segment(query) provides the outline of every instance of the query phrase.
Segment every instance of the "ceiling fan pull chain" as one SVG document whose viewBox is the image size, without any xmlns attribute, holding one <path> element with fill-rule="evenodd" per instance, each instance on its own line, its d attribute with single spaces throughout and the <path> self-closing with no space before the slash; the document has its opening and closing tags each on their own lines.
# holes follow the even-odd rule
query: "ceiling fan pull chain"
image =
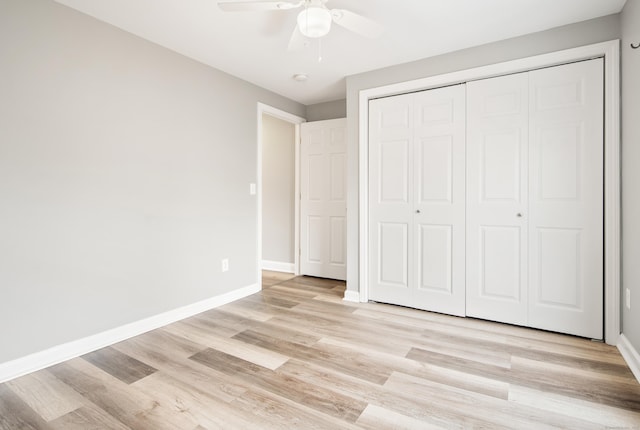
<svg viewBox="0 0 640 430">
<path fill-rule="evenodd" d="M 322 62 L 322 40 L 320 37 L 318 40 L 318 61 L 319 63 Z"/>
</svg>

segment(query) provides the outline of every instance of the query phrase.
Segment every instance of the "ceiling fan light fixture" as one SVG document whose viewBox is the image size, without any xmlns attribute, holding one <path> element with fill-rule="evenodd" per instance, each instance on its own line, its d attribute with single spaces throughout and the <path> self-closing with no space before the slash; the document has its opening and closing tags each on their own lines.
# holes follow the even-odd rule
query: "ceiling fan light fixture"
<svg viewBox="0 0 640 430">
<path fill-rule="evenodd" d="M 309 6 L 299 13 L 297 20 L 300 31 L 304 36 L 311 38 L 317 38 L 325 36 L 330 31 L 332 20 L 331 12 L 327 8 L 316 6 Z"/>
</svg>

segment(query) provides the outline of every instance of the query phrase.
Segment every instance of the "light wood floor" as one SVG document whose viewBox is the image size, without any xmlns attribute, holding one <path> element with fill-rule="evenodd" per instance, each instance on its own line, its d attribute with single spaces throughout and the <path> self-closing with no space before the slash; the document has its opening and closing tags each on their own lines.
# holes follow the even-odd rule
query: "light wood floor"
<svg viewBox="0 0 640 430">
<path fill-rule="evenodd" d="M 332 429 L 347 428 L 392 429 L 462 428 L 565 429 L 640 429 L 640 387 L 614 347 L 568 336 L 378 304 L 343 303 L 344 283 L 264 272 L 264 291 L 236 302 L 69 361 L 0 385 L 0 429 Z"/>
</svg>

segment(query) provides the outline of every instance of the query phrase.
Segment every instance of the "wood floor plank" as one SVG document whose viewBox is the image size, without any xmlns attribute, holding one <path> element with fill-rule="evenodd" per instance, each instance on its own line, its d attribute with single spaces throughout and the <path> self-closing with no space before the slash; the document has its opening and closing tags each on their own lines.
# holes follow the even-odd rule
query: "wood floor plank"
<svg viewBox="0 0 640 430">
<path fill-rule="evenodd" d="M 334 417 L 340 418 L 348 422 L 354 422 L 367 404 L 363 403 L 334 392 L 329 389 L 289 377 L 222 352 L 211 349 L 208 349 L 195 355 L 191 359 L 200 363 L 254 385 L 271 393 L 291 400 Z"/>
<path fill-rule="evenodd" d="M 344 296 L 342 289 L 333 290 L 334 284 L 329 286 L 323 285 L 318 285 L 314 286 L 312 283 L 306 282 L 300 282 L 297 277 L 296 279 L 283 282 L 272 288 L 276 288 L 283 287 L 294 289 L 299 289 L 304 291 L 308 293 L 312 293 L 328 295 L 332 295 L 340 297 Z"/>
<path fill-rule="evenodd" d="M 447 430 L 452 428 L 450 425 L 442 426 L 435 423 L 416 419 L 373 404 L 369 404 L 357 421 L 358 425 L 364 428 L 374 430 L 385 428 L 397 430 Z"/>
<path fill-rule="evenodd" d="M 244 393 L 248 388 L 245 384 L 219 372 L 215 372 L 209 367 L 200 365 L 196 362 L 180 355 L 176 355 L 171 349 L 156 350 L 153 345 L 132 338 L 129 342 L 119 344 L 115 347 L 130 355 L 144 359 L 160 369 L 161 373 L 181 381 L 186 384 L 197 387 L 206 386 L 208 395 L 228 403 Z M 201 351 L 207 348 L 202 348 Z"/>
<path fill-rule="evenodd" d="M 427 398 L 432 406 L 448 412 L 448 416 L 443 414 L 442 418 L 463 426 L 480 426 L 490 428 L 509 428 L 538 430 L 555 428 L 593 430 L 601 428 L 597 424 L 563 415 L 557 415 L 549 411 L 542 411 L 515 403 L 487 396 L 480 395 L 435 383 L 427 380 L 396 372 L 389 379 L 385 385 L 388 389 L 403 393 L 411 393 L 416 396 Z M 461 410 L 465 411 L 464 417 L 457 413 Z M 416 416 L 422 416 L 419 411 Z"/>
<path fill-rule="evenodd" d="M 16 394 L 40 416 L 46 421 L 52 421 L 77 409 L 85 404 L 81 395 L 46 371 L 39 371 L 16 379 L 7 383 L 8 387 Z"/>
<path fill-rule="evenodd" d="M 124 343 L 131 341 L 149 346 L 152 350 L 162 354 L 167 353 L 173 357 L 186 359 L 195 353 L 207 348 L 205 346 L 185 337 L 175 335 L 161 328 L 129 339 L 114 345 L 115 348 Z"/>
<path fill-rule="evenodd" d="M 261 428 L 270 428 L 276 430 L 294 428 L 299 428 L 307 430 L 342 429 L 356 429 L 357 427 L 348 422 L 337 419 L 330 415 L 319 413 L 314 409 L 285 398 L 270 395 L 266 392 L 249 391 L 234 401 L 232 405 L 242 411 L 256 415 L 261 424 Z"/>
<path fill-rule="evenodd" d="M 252 424 L 252 417 L 248 417 L 229 404 L 238 397 L 230 397 L 227 401 L 220 398 L 216 392 L 212 393 L 206 383 L 198 382 L 187 383 L 168 374 L 158 373 L 135 383 L 136 387 L 149 396 L 153 396 L 166 404 L 173 414 L 179 414 L 185 416 L 196 425 L 204 426 L 209 429 L 240 428 L 249 428 Z"/>
<path fill-rule="evenodd" d="M 261 310 L 259 309 L 252 309 L 250 305 L 240 304 L 232 302 L 217 309 L 239 316 L 249 318 L 259 322 L 263 322 L 267 321 L 277 314 L 277 310 L 274 310 L 266 307 Z"/>
<path fill-rule="evenodd" d="M 464 336 L 457 334 L 439 332 L 430 330 L 423 335 L 426 343 L 418 342 L 419 346 L 423 348 L 430 343 L 446 342 L 455 345 L 464 345 L 468 350 L 480 353 L 483 351 L 487 351 L 504 356 L 518 356 L 531 359 L 558 363 L 586 369 L 592 369 L 601 373 L 609 374 L 613 376 L 618 375 L 626 378 L 630 377 L 628 365 L 610 357 L 612 351 L 606 350 L 594 355 L 592 351 L 585 353 L 585 349 L 577 345 L 572 348 L 573 355 L 566 349 L 558 353 L 547 345 L 541 348 L 531 344 L 527 347 L 514 345 L 517 341 L 512 342 L 510 338 L 502 339 L 498 342 L 470 337 L 471 332 Z M 583 340 L 583 345 L 592 344 Z M 588 358 L 583 358 L 585 354 Z"/>
<path fill-rule="evenodd" d="M 199 342 L 218 350 L 256 364 L 269 369 L 275 369 L 287 361 L 290 357 L 278 352 L 264 348 L 258 345 L 248 343 L 237 340 L 235 337 L 229 338 L 212 333 L 193 326 L 189 326 L 182 322 L 179 322 L 165 328 L 169 332 L 178 335 L 190 336 Z"/>
<path fill-rule="evenodd" d="M 292 273 L 289 273 L 272 271 L 262 270 L 262 280 L 263 288 L 266 286 L 273 285 L 293 278 L 296 276 Z"/>
<path fill-rule="evenodd" d="M 565 395 L 606 405 L 614 405 L 619 408 L 631 411 L 640 412 L 640 384 L 634 383 L 631 379 L 623 380 L 605 375 L 599 375 L 595 373 L 577 370 L 567 366 L 560 366 L 549 363 L 513 357 L 512 370 L 512 382 L 528 387 L 540 389 L 553 393 Z M 531 375 L 536 375 L 535 381 L 531 381 Z"/>
<path fill-rule="evenodd" d="M 49 370 L 52 374 L 76 390 L 84 397 L 116 419 L 129 427 L 137 429 L 167 429 L 192 427 L 190 422 L 182 416 L 173 414 L 156 399 L 148 396 L 89 363 L 83 359 L 77 358 L 52 367 Z"/>
<path fill-rule="evenodd" d="M 505 368 L 511 368 L 511 354 L 507 351 L 501 348 L 495 348 L 493 343 L 478 344 L 475 348 L 471 348 L 466 344 L 456 339 L 441 339 L 430 337 L 425 337 L 413 344 L 420 348 L 420 349 L 443 353 L 447 355 Z"/>
<path fill-rule="evenodd" d="M 50 427 L 55 430 L 102 430 L 106 429 L 113 430 L 131 430 L 131 428 L 117 420 L 106 412 L 95 405 L 89 404 L 66 414 L 49 423 Z"/>
<path fill-rule="evenodd" d="M 286 285 L 300 287 L 306 290 L 328 290 L 332 289 L 337 286 L 344 288 L 344 282 L 330 279 L 319 278 L 310 276 L 299 276 L 283 282 L 281 282 L 282 285 Z"/>
<path fill-rule="evenodd" d="M 367 403 L 369 405 L 375 405 L 420 421 L 450 428 L 462 427 L 461 422 L 479 427 L 488 423 L 474 419 L 468 420 L 455 411 L 435 405 L 428 396 L 416 395 L 415 391 L 395 392 L 379 385 L 332 370 L 322 368 L 314 364 L 295 360 L 291 360 L 279 369 L 278 372 L 295 376 L 299 379 L 323 384 L 342 394 Z"/>
<path fill-rule="evenodd" d="M 375 350 L 385 352 L 393 352 L 402 357 L 406 355 L 413 345 L 404 340 L 390 336 L 380 335 L 368 330 L 363 332 L 358 330 L 359 324 L 345 325 L 335 322 L 315 319 L 311 317 L 305 318 L 303 314 L 292 314 L 282 315 L 269 320 L 268 324 L 285 329 L 294 325 L 297 331 L 313 336 L 320 336 L 323 338 L 330 338 L 347 342 L 351 342 L 370 350 Z"/>
<path fill-rule="evenodd" d="M 379 365 L 371 360 L 344 348 L 328 346 L 315 345 L 310 347 L 276 338 L 251 330 L 247 330 L 237 335 L 233 338 L 246 343 L 257 345 L 263 348 L 278 352 L 287 356 L 315 363 L 325 367 L 338 370 L 358 377 L 362 379 L 381 384 L 385 382 L 392 370 L 388 366 Z"/>
<path fill-rule="evenodd" d="M 545 411 L 566 415 L 598 424 L 605 428 L 612 429 L 632 429 L 640 427 L 640 412 L 629 411 L 583 400 L 571 397 L 515 385 L 511 385 L 509 391 L 509 401 L 539 409 Z"/>
<path fill-rule="evenodd" d="M 257 321 L 254 319 L 248 318 L 242 315 L 237 315 L 233 313 L 226 312 L 220 308 L 216 308 L 197 315 L 196 318 L 209 321 L 217 326 L 223 327 L 235 333 L 239 332 L 248 328 L 261 325 L 264 321 Z"/>
<path fill-rule="evenodd" d="M 282 308 L 289 309 L 301 303 L 299 300 L 289 300 L 285 298 L 265 295 L 253 295 L 247 298 L 247 302 L 253 302 L 263 306 L 277 307 Z"/>
<path fill-rule="evenodd" d="M 222 337 L 231 337 L 245 329 L 240 327 L 233 328 L 223 324 L 220 324 L 211 318 L 201 315 L 197 315 L 181 321 L 181 323 L 192 326 L 206 332 L 210 332 Z"/>
<path fill-rule="evenodd" d="M 5 430 L 46 430 L 50 428 L 42 417 L 41 417 L 32 409 L 5 384 L 0 384 L 0 429 Z"/>
<path fill-rule="evenodd" d="M 287 327 L 278 326 L 268 322 L 261 325 L 249 328 L 251 331 L 257 333 L 284 341 L 288 341 L 293 343 L 310 347 L 317 343 L 322 338 L 316 334 L 312 334 L 312 332 L 307 332 Z"/>
<path fill-rule="evenodd" d="M 480 373 L 476 374 L 448 367 L 427 362 L 399 357 L 393 354 L 365 349 L 363 352 L 370 359 L 374 359 L 378 362 L 386 363 L 394 369 L 412 376 L 429 380 L 435 382 L 476 393 L 503 399 L 508 398 L 508 391 L 509 383 L 491 378 Z M 323 344 L 333 345 L 344 348 L 354 348 L 354 346 L 339 340 L 324 338 L 320 342 Z"/>
<path fill-rule="evenodd" d="M 125 383 L 129 384 L 156 372 L 156 369 L 111 347 L 107 347 L 82 356 L 82 358 Z"/>
<path fill-rule="evenodd" d="M 317 291 L 307 289 L 303 286 L 298 284 L 290 285 L 284 283 L 280 283 L 270 287 L 266 290 L 267 294 L 282 293 L 291 296 L 297 296 L 303 300 L 308 299 L 312 299 L 316 297 L 326 290 L 321 289 Z M 332 294 L 335 298 L 340 296 L 336 294 Z"/>
</svg>

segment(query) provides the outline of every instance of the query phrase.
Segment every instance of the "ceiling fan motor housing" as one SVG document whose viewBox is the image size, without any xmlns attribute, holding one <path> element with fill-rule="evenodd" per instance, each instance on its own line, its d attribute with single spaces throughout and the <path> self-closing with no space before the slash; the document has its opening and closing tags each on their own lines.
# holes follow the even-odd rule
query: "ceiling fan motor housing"
<svg viewBox="0 0 640 430">
<path fill-rule="evenodd" d="M 331 30 L 332 17 L 330 11 L 321 4 L 309 4 L 306 8 L 299 13 L 297 20 L 299 28 L 302 34 L 310 38 L 317 38 L 325 36 Z"/>
</svg>

